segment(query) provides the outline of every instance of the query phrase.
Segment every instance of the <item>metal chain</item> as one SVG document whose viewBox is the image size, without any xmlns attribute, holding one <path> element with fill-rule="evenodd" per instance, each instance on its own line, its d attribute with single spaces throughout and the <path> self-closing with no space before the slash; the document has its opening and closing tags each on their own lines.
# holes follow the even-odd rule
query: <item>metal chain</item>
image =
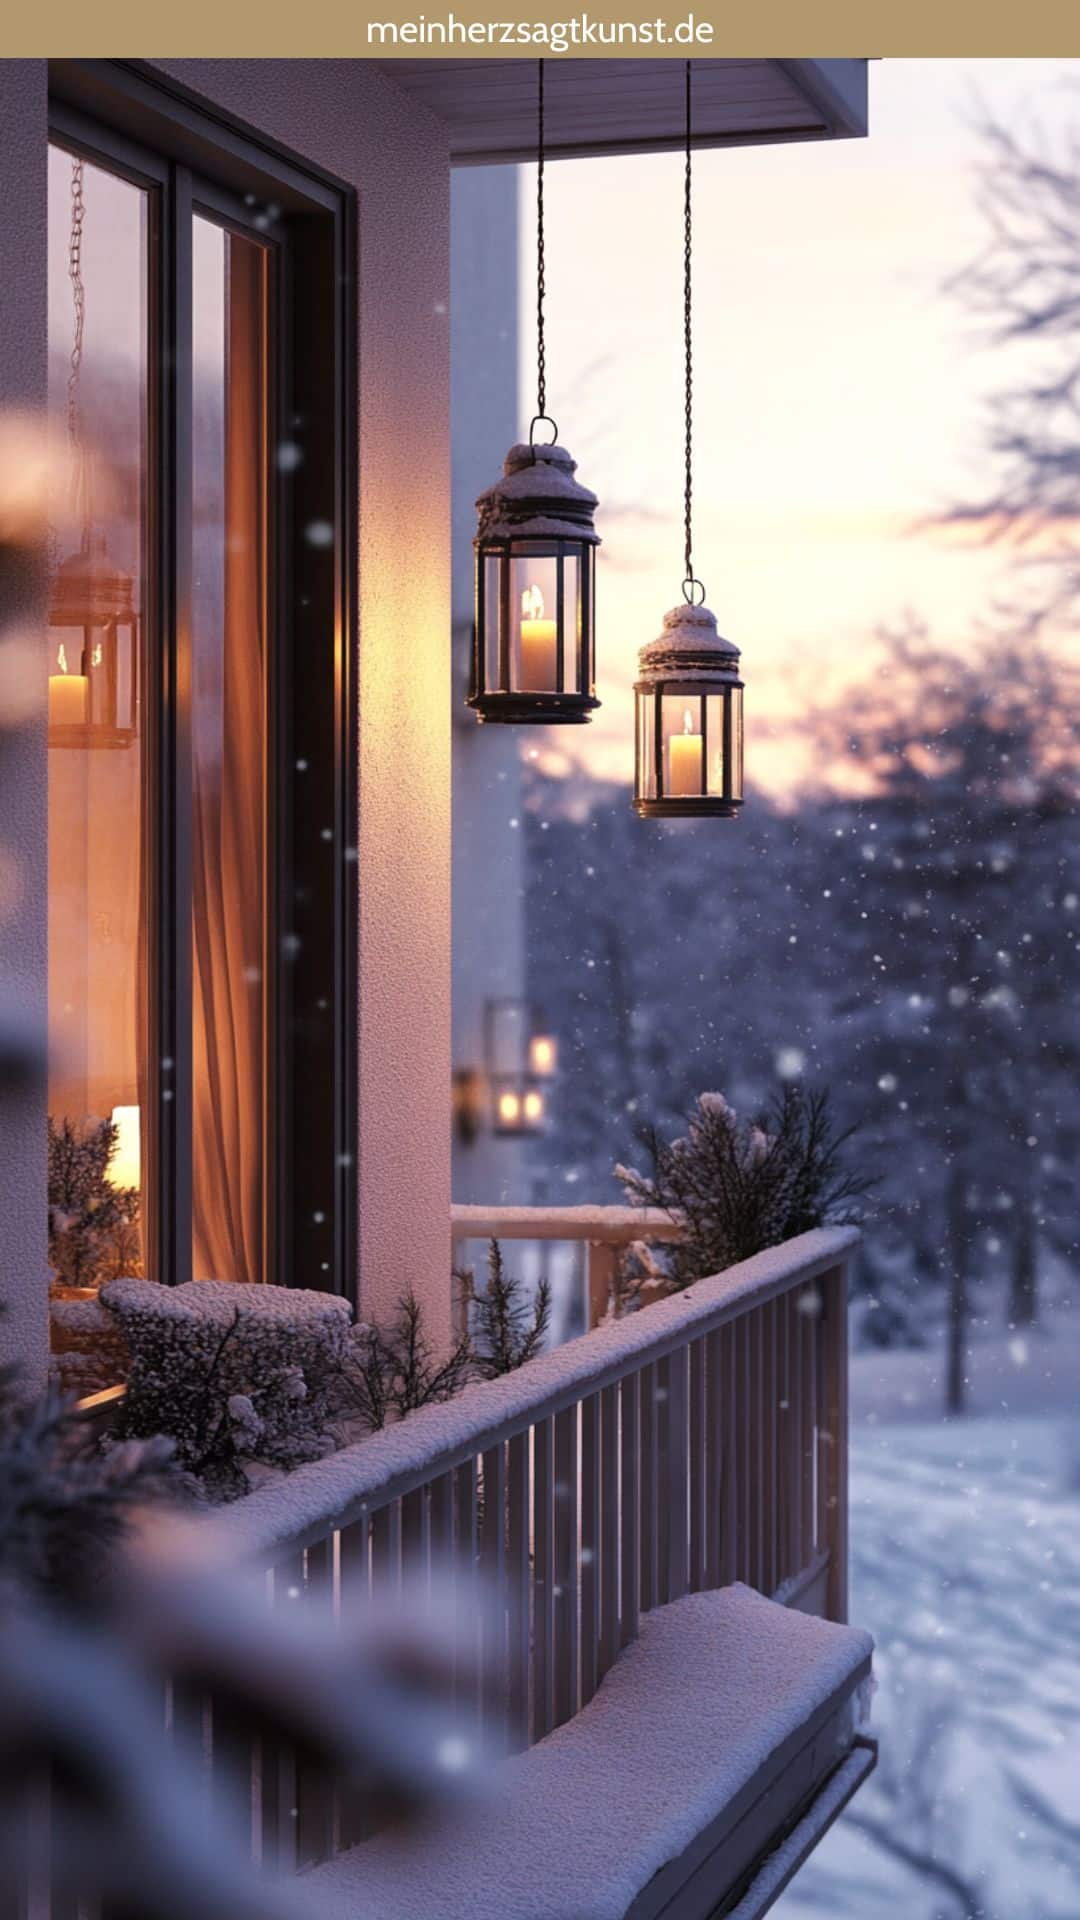
<svg viewBox="0 0 1080 1920">
<path fill-rule="evenodd" d="M 685 62 L 685 160 L 684 183 L 684 336 L 685 358 L 685 432 L 684 559 L 685 571 L 683 587 L 684 597 L 693 602 L 695 585 L 692 558 L 693 365 L 692 342 L 692 61 Z"/>
<path fill-rule="evenodd" d="M 79 391 L 83 357 L 86 301 L 82 267 L 82 249 L 85 212 L 84 183 L 84 161 L 76 157 L 72 163 L 68 274 L 72 290 L 74 329 L 67 389 L 67 429 L 72 450 L 78 456 L 73 462 L 71 493 L 73 513 L 84 520 L 84 546 L 90 538 L 85 524 L 88 514 L 88 486 L 85 449 L 82 442 Z"/>
<path fill-rule="evenodd" d="M 70 437 L 76 443 L 79 438 L 79 384 L 83 355 L 85 312 L 85 288 L 82 275 L 82 245 L 85 211 L 84 188 L 84 161 L 74 158 L 72 165 L 71 190 L 71 223 L 69 241 L 68 273 L 72 291 L 74 315 L 74 334 L 68 381 L 67 424 Z"/>
<path fill-rule="evenodd" d="M 544 196 L 545 128 L 544 105 L 544 59 L 538 60 L 538 159 L 537 182 L 537 315 L 538 361 L 537 416 L 541 419 L 546 418 L 546 365 L 544 324 L 545 270 Z"/>
</svg>

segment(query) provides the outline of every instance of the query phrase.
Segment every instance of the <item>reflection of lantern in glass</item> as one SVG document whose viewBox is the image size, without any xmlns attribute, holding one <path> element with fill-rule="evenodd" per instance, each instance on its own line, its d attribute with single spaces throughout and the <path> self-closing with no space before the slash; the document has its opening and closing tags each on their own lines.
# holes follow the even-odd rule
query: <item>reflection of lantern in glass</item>
<svg viewBox="0 0 1080 1920">
<path fill-rule="evenodd" d="M 48 617 L 55 644 L 54 668 L 49 677 L 49 746 L 98 747 L 126 747 L 136 740 L 138 720 L 138 620 L 131 577 L 110 563 L 102 536 L 95 536 L 60 564 L 53 584 Z"/>
<path fill-rule="evenodd" d="M 476 618 L 470 704 L 482 721 L 576 723 L 587 721 L 596 705 L 594 654 L 595 495 L 574 480 L 575 462 L 562 446 L 522 444 L 507 453 L 503 478 L 478 500 L 479 529 L 476 541 Z"/>
<path fill-rule="evenodd" d="M 734 817 L 742 803 L 743 742 L 742 735 L 742 683 L 738 673 L 739 650 L 719 635 L 714 615 L 704 606 L 683 605 L 665 615 L 661 637 L 641 650 L 637 696 L 635 807 L 641 817 L 702 816 Z"/>
</svg>

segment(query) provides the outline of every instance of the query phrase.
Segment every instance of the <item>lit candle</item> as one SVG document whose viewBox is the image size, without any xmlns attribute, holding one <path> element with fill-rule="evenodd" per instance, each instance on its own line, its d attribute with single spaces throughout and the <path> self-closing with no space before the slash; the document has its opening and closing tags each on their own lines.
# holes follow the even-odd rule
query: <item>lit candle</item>
<svg viewBox="0 0 1080 1920">
<path fill-rule="evenodd" d="M 557 622 L 543 618 L 544 602 L 540 588 L 534 584 L 523 592 L 520 625 L 522 686 L 526 691 L 558 691 Z"/>
<path fill-rule="evenodd" d="M 684 726 L 682 734 L 671 735 L 668 745 L 668 792 L 670 796 L 692 797 L 702 795 L 702 735 L 692 731 L 692 716 L 688 708 L 684 714 Z"/>
<path fill-rule="evenodd" d="M 48 697 L 48 717 L 50 726 L 86 726 L 89 712 L 89 681 L 85 674 L 68 672 L 65 647 L 61 644 L 58 653 L 59 672 L 49 676 Z"/>
<path fill-rule="evenodd" d="M 136 1105 L 114 1107 L 110 1116 L 117 1129 L 117 1139 L 107 1166 L 107 1178 L 111 1186 L 119 1189 L 139 1188 L 141 1179 L 140 1108 Z"/>
</svg>

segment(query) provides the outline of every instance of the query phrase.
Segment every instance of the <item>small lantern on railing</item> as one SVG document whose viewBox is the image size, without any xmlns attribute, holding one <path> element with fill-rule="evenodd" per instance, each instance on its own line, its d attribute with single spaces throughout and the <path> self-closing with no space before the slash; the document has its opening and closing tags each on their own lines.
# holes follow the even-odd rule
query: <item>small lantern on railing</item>
<svg viewBox="0 0 1080 1920">
<path fill-rule="evenodd" d="M 544 183 L 544 61 L 538 62 L 537 133 L 537 405 L 527 444 L 514 445 L 506 456 L 502 478 L 479 497 L 475 558 L 475 629 L 469 705 L 482 722 L 585 724 L 598 704 L 595 691 L 595 550 L 600 541 L 593 523 L 597 497 L 575 479 L 576 465 L 568 451 L 557 443 L 558 429 L 546 410 Z M 551 427 L 551 440 L 536 442 L 537 428 Z"/>
<path fill-rule="evenodd" d="M 110 563 L 102 536 L 94 536 L 59 566 L 51 594 L 48 621 L 54 647 L 48 694 L 48 742 L 50 746 L 124 748 L 137 739 L 139 625 L 131 577 Z"/>
<path fill-rule="evenodd" d="M 485 1009 L 485 1066 L 490 1095 L 492 1132 L 503 1137 L 533 1135 L 543 1132 L 547 1118 L 547 1103 L 543 1083 L 555 1073 L 556 1043 L 527 1001 L 514 998 L 488 1000 Z"/>
<path fill-rule="evenodd" d="M 686 604 L 665 614 L 661 636 L 640 651 L 636 699 L 635 809 L 641 817 L 733 817 L 742 803 L 743 765 L 742 683 L 738 674 L 739 649 L 719 635 L 714 614 L 705 606 Z"/>
</svg>

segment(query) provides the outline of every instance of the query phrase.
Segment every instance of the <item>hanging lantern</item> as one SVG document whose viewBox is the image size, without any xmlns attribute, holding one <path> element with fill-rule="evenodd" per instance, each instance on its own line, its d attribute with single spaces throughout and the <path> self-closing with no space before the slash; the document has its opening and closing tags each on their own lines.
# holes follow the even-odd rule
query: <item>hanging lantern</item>
<svg viewBox="0 0 1080 1920">
<path fill-rule="evenodd" d="M 136 740 L 138 727 L 138 623 L 132 578 L 109 562 L 103 536 L 96 536 L 58 567 L 47 616 L 54 650 L 48 690 L 48 744 L 60 747 L 127 747 Z"/>
<path fill-rule="evenodd" d="M 514 445 L 506 456 L 502 478 L 479 497 L 475 560 L 475 619 L 472 676 L 468 703 L 482 722 L 566 724 L 586 723 L 599 703 L 595 693 L 595 550 L 600 541 L 593 524 L 597 497 L 575 479 L 576 466 L 569 452 L 557 443 L 558 429 L 546 412 L 546 370 L 544 328 L 544 61 L 539 61 L 537 229 L 538 241 L 537 329 L 538 335 L 538 401 L 527 444 Z M 554 430 L 549 442 L 536 442 L 536 430 L 545 424 Z"/>
<path fill-rule="evenodd" d="M 535 1011 L 527 1001 L 514 998 L 489 1000 L 484 1008 L 485 1066 L 491 1104 L 491 1125 L 493 1133 L 502 1137 L 532 1135 L 543 1132 L 547 1118 L 547 1102 L 542 1082 L 552 1076 L 555 1066 L 555 1043 L 539 1022 Z"/>
<path fill-rule="evenodd" d="M 507 455 L 502 480 L 480 497 L 476 558 L 476 615 L 472 686 L 468 703 L 484 722 L 586 723 L 596 705 L 594 651 L 594 557 L 598 538 L 592 522 L 597 497 L 575 480 L 575 463 L 565 448 L 531 443 L 513 447 Z"/>
<path fill-rule="evenodd" d="M 706 606 L 685 604 L 665 614 L 662 635 L 640 651 L 636 699 L 635 809 L 641 817 L 703 816 L 734 817 L 742 803 L 743 744 L 742 723 L 742 684 L 738 672 L 739 650 L 718 634 L 715 616 Z"/>
<path fill-rule="evenodd" d="M 661 636 L 641 649 L 635 695 L 635 809 L 641 817 L 735 817 L 743 801 L 743 710 L 738 648 L 720 635 L 714 614 L 704 605 L 705 589 L 693 573 L 692 510 L 692 166 L 691 63 L 685 69 L 684 282 L 685 396 L 684 580 L 682 605 L 665 614 Z"/>
</svg>

